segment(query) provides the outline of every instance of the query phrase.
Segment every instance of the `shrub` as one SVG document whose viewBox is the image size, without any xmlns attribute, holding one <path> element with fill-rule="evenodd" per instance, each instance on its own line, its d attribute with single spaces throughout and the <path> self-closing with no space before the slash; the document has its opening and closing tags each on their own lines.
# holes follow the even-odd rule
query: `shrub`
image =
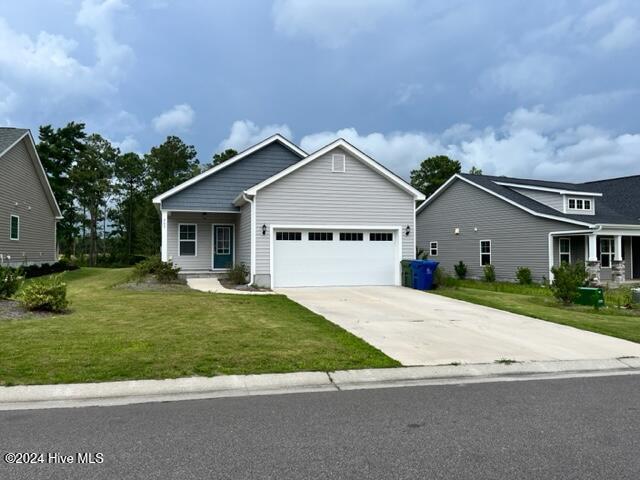
<svg viewBox="0 0 640 480">
<path fill-rule="evenodd" d="M 416 257 L 417 260 L 424 260 L 428 259 L 428 251 L 424 249 L 420 248 L 417 252 Z"/>
<path fill-rule="evenodd" d="M 134 278 L 141 279 L 149 275 L 154 275 L 160 283 L 170 283 L 177 280 L 180 269 L 179 267 L 174 267 L 172 263 L 168 262 L 162 262 L 159 256 L 153 256 L 155 257 L 150 257 L 138 263 L 134 267 Z"/>
<path fill-rule="evenodd" d="M 161 260 L 159 256 L 154 256 L 146 259 L 138 263 L 134 267 L 134 276 L 137 278 L 143 278 L 148 275 L 155 274 L 161 267 L 163 262 Z"/>
<path fill-rule="evenodd" d="M 155 275 L 157 280 L 161 283 L 170 283 L 174 282 L 178 279 L 179 267 L 174 267 L 172 263 L 166 262 L 161 262 L 160 267 L 156 270 Z"/>
<path fill-rule="evenodd" d="M 53 264 L 44 263 L 40 265 L 34 264 L 21 266 L 19 269 L 20 273 L 26 278 L 34 278 L 55 273 L 60 273 L 66 271 L 76 270 L 80 267 L 64 258 Z"/>
<path fill-rule="evenodd" d="M 63 282 L 60 277 L 56 275 L 45 279 L 35 280 L 28 283 L 24 286 L 19 295 L 19 300 L 26 309 L 31 310 L 35 310 L 57 312 L 62 312 L 66 310 L 68 303 L 66 296 L 66 283 Z"/>
<path fill-rule="evenodd" d="M 249 270 L 247 266 L 243 263 L 238 263 L 231 268 L 228 273 L 228 278 L 230 282 L 237 285 L 246 284 L 247 282 L 247 277 L 249 274 Z"/>
<path fill-rule="evenodd" d="M 633 308 L 633 296 L 631 288 L 622 286 L 621 286 L 617 288 L 608 288 L 604 290 L 604 296 L 606 305 L 615 306 L 618 308 Z"/>
<path fill-rule="evenodd" d="M 488 264 L 483 267 L 484 279 L 487 282 L 495 282 L 496 278 L 495 269 L 493 265 L 492 264 Z"/>
<path fill-rule="evenodd" d="M 18 290 L 20 286 L 22 278 L 17 270 L 9 267 L 4 267 L 0 266 L 0 298 L 9 298 L 13 296 Z"/>
<path fill-rule="evenodd" d="M 554 278 L 550 288 L 556 298 L 566 304 L 570 304 L 574 302 L 578 295 L 578 288 L 584 285 L 587 275 L 584 263 L 579 262 L 574 264 L 563 263 L 557 267 L 552 267 L 552 271 Z"/>
<path fill-rule="evenodd" d="M 462 261 L 459 261 L 454 267 L 455 272 L 457 277 L 462 280 L 466 278 L 467 272 L 467 268 L 466 264 Z"/>
<path fill-rule="evenodd" d="M 516 277 L 520 285 L 530 285 L 533 283 L 531 271 L 529 268 L 525 267 L 518 267 L 516 271 Z"/>
</svg>

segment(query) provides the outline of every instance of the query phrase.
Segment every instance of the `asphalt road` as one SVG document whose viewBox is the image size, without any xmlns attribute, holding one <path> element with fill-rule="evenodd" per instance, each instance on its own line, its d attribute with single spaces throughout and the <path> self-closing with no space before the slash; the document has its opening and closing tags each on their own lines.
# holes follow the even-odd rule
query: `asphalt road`
<svg viewBox="0 0 640 480">
<path fill-rule="evenodd" d="M 218 399 L 112 407 L 0 412 L 0 452 L 33 452 L 71 454 L 82 452 L 103 453 L 104 461 L 98 464 L 34 464 L 8 465 L 0 457 L 0 479 L 209 479 L 226 478 L 313 479 L 354 478 L 401 479 L 608 479 L 640 479 L 640 375 L 609 377 L 401 388 Z"/>
</svg>

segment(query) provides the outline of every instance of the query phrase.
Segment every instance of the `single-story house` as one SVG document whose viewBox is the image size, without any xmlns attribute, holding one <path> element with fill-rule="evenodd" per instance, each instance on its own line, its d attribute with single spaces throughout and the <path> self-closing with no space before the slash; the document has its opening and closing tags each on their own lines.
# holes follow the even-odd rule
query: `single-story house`
<svg viewBox="0 0 640 480">
<path fill-rule="evenodd" d="M 498 279 L 514 280 L 517 267 L 530 267 L 535 280 L 552 279 L 551 268 L 563 262 L 585 262 L 592 282 L 640 279 L 640 175 L 581 183 L 556 182 L 471 174 L 455 174 L 418 207 L 416 223 L 418 247 L 423 249 L 449 273 L 454 274 L 454 265 L 461 261 L 466 263 L 469 277 L 482 277 L 484 264 L 493 264 Z"/>
<path fill-rule="evenodd" d="M 266 287 L 365 285 L 400 285 L 400 260 L 415 258 L 415 204 L 425 197 L 405 181 L 341 138 L 309 154 L 278 133 L 153 199 L 161 214 L 161 260 L 172 262 L 186 273 L 224 272 L 240 262 L 248 268 L 251 283 Z"/>
<path fill-rule="evenodd" d="M 37 152 L 30 130 L 17 128 L 0 127 L 0 265 L 20 266 L 26 264 L 51 263 L 57 261 L 56 226 L 62 215 Z"/>
</svg>

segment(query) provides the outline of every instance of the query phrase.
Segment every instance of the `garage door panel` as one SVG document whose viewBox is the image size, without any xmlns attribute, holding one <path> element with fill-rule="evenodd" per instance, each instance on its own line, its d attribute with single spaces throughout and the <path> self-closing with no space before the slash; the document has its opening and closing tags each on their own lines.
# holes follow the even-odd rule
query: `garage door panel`
<svg viewBox="0 0 640 480">
<path fill-rule="evenodd" d="M 363 241 L 340 241 L 338 231 L 333 231 L 333 241 L 308 241 L 308 230 L 302 230 L 301 240 L 274 240 L 273 261 L 274 287 L 310 286 L 388 285 L 395 283 L 398 260 L 398 242 L 397 233 L 393 232 L 393 241 L 369 241 L 369 231 L 364 231 Z"/>
</svg>

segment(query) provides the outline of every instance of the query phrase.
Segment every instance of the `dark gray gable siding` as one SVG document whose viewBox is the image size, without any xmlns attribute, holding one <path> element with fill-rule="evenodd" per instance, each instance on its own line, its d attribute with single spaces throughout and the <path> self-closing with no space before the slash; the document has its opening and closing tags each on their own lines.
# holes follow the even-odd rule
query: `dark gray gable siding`
<svg viewBox="0 0 640 480">
<path fill-rule="evenodd" d="M 292 165 L 300 160 L 299 156 L 278 142 L 274 142 L 235 163 L 173 195 L 162 202 L 162 209 L 190 210 L 239 211 L 232 202 L 239 193 L 248 188 L 259 183 Z"/>
<path fill-rule="evenodd" d="M 0 127 L 0 154 L 13 144 L 27 132 L 27 130 L 18 128 L 6 127 Z"/>
</svg>

